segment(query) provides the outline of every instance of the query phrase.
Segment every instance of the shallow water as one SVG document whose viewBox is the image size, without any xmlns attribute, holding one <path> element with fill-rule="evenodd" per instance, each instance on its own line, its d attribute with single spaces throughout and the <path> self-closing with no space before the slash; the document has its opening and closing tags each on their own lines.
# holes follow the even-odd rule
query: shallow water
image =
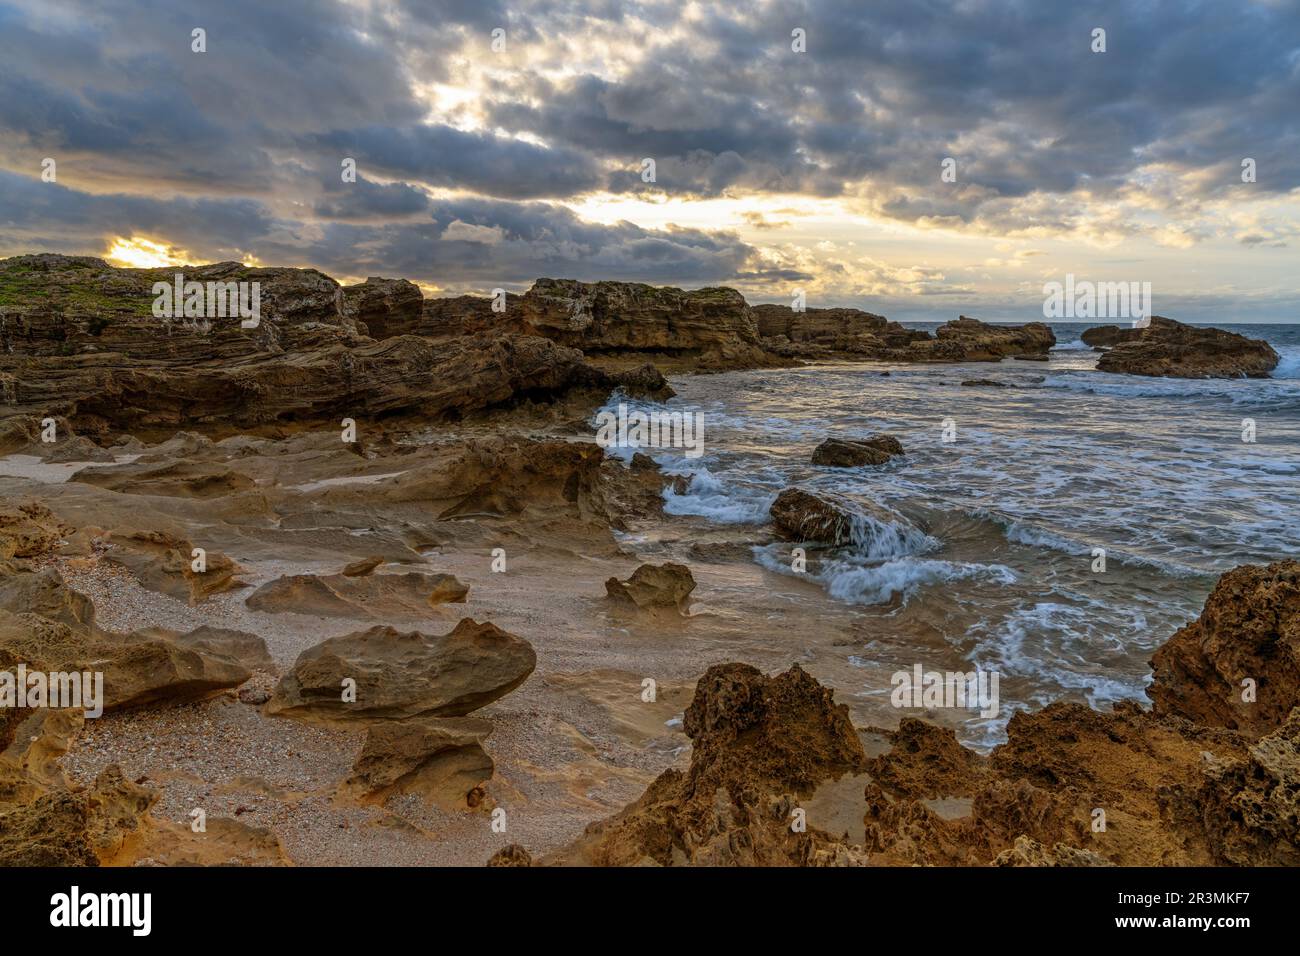
<svg viewBox="0 0 1300 956">
<path fill-rule="evenodd" d="M 760 527 L 777 492 L 791 485 L 840 496 L 861 513 L 852 547 L 811 554 L 807 572 L 834 601 L 860 606 L 874 619 L 858 648 L 845 648 L 846 662 L 863 670 L 861 695 L 889 695 L 878 674 L 931 662 L 996 670 L 1002 675 L 1002 711 L 994 720 L 970 719 L 961 728 L 966 741 L 986 746 L 999 740 L 1012 710 L 1070 696 L 1096 705 L 1144 695 L 1150 653 L 1197 612 L 1219 573 L 1233 567 L 1300 555 L 1300 326 L 1234 326 L 1235 330 L 1271 341 L 1283 360 L 1272 379 L 1216 381 L 1141 378 L 1097 372 L 1096 354 L 1077 340 L 1085 324 L 1058 324 L 1051 361 L 928 366 L 857 363 L 680 378 L 670 408 L 704 413 L 705 454 L 693 460 L 670 448 L 653 451 L 667 471 L 692 476 L 685 494 L 667 493 L 666 510 L 723 525 Z M 852 437 L 885 431 L 900 437 L 908 455 L 882 468 L 834 469 L 810 465 L 811 450 L 827 436 Z M 754 561 L 773 571 L 792 576 L 790 545 L 776 544 L 754 550 Z M 994 379 L 1010 387 L 961 386 L 965 379 Z M 1097 549 L 1105 549 L 1105 571 L 1094 571 Z M 1242 441 L 1252 422 L 1255 441 Z"/>
</svg>

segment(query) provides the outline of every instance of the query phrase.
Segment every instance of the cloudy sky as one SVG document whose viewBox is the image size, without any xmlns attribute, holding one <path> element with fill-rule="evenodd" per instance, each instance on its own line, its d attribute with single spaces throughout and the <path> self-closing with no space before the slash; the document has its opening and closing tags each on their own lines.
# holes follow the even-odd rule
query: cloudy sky
<svg viewBox="0 0 1300 956">
<path fill-rule="evenodd" d="M 1195 321 L 1300 321 L 1300 1 L 830 0 L 706 3 L 537 0 L 0 0 L 0 255 L 53 250 L 146 265 L 227 260 L 316 267 L 346 282 L 372 275 L 407 276 L 433 294 L 526 288 L 536 276 L 624 279 L 682 286 L 735 285 L 753 301 L 785 301 L 802 288 L 810 305 L 855 305 L 902 319 L 1041 318 L 1044 281 L 1151 281 L 1156 312 Z M 206 31 L 206 52 L 193 51 L 195 28 Z M 1243 159 L 1254 159 L 1255 182 L 1243 182 Z M 344 182 L 343 162 L 355 159 L 356 182 Z M 41 172 L 53 158 L 55 182 Z"/>
</svg>

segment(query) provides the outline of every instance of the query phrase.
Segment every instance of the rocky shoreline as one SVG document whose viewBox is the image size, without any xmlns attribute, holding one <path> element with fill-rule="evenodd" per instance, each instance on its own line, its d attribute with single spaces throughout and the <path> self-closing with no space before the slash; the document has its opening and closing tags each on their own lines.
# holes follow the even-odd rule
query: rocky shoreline
<svg viewBox="0 0 1300 956">
<path fill-rule="evenodd" d="M 641 562 L 619 535 L 664 525 L 665 476 L 645 455 L 618 461 L 594 443 L 589 415 L 613 393 L 668 398 L 667 373 L 774 367 L 826 359 L 900 362 L 1043 361 L 1056 340 L 1047 325 L 993 326 L 963 316 L 929 335 L 859 310 L 750 306 L 732 289 L 674 290 L 624 283 L 541 279 L 521 297 L 428 299 L 404 279 L 373 279 L 347 288 L 312 270 L 213 265 L 184 270 L 195 281 L 259 281 L 263 292 L 260 324 L 155 319 L 150 288 L 176 270 L 119 270 L 91 258 L 38 255 L 0 261 L 0 456 L 0 669 L 104 673 L 104 718 L 74 707 L 0 708 L 0 863 L 12 865 L 285 864 L 358 863 L 898 865 L 1295 864 L 1300 714 L 1300 566 L 1290 561 L 1225 573 L 1201 614 L 1155 654 L 1152 711 L 1132 704 L 1104 714 L 1070 702 L 1012 718 L 1008 742 L 986 757 L 961 747 L 950 729 L 907 717 L 896 730 L 858 725 L 779 640 L 789 625 L 734 582 L 746 542 L 682 541 L 690 561 Z M 1240 336 L 1156 320 L 1140 337 L 1099 332 L 1111 370 L 1139 374 L 1267 375 L 1269 356 Z M 844 542 L 853 517 L 825 498 L 791 487 L 772 505 L 772 539 Z M 878 466 L 907 452 L 891 435 L 823 442 L 812 460 L 831 467 Z M 735 663 L 735 634 L 771 627 L 767 656 Z M 1256 696 L 1238 704 L 1247 677 Z"/>
</svg>

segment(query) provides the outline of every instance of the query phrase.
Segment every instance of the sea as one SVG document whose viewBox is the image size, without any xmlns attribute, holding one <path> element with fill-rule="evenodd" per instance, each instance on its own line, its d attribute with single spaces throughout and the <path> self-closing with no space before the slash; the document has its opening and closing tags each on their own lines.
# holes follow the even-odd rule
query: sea
<svg viewBox="0 0 1300 956">
<path fill-rule="evenodd" d="M 668 473 L 683 476 L 685 488 L 665 491 L 665 511 L 720 526 L 762 528 L 775 495 L 791 485 L 835 497 L 855 513 L 853 544 L 812 553 L 805 571 L 794 570 L 789 542 L 754 544 L 751 560 L 775 574 L 814 580 L 829 601 L 860 607 L 866 616 L 859 643 L 844 648 L 845 663 L 875 675 L 941 647 L 948 666 L 999 672 L 1003 705 L 996 719 L 971 715 L 957 730 L 964 742 L 987 749 L 1005 738 L 1005 725 L 1012 713 L 1066 697 L 1102 707 L 1125 699 L 1145 700 L 1151 652 L 1197 614 L 1221 573 L 1239 565 L 1300 557 L 1300 325 L 1232 325 L 1231 330 L 1272 343 L 1282 362 L 1268 379 L 1193 380 L 1110 374 L 1096 370 L 1098 354 L 1078 338 L 1092 323 L 1052 323 L 1057 342 L 1047 361 L 927 365 L 853 362 L 673 378 L 677 397 L 665 403 L 633 402 L 640 409 L 700 412 L 704 425 L 704 454 L 690 459 L 676 449 L 647 449 Z M 811 465 L 812 449 L 828 436 L 852 438 L 883 432 L 899 437 L 907 454 L 885 466 L 843 469 Z M 888 694 L 878 677 L 864 678 L 860 694 Z M 977 378 L 1004 386 L 960 384 Z M 932 331 L 939 323 L 909 323 Z"/>
</svg>

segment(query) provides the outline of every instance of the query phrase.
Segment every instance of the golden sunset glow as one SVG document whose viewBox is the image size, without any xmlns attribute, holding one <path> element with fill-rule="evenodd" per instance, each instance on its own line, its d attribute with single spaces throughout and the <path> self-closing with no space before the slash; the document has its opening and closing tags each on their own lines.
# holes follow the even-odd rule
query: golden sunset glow
<svg viewBox="0 0 1300 956">
<path fill-rule="evenodd" d="M 111 241 L 104 259 L 115 265 L 137 268 L 156 268 L 183 265 L 193 260 L 189 253 L 166 244 L 138 237 L 125 238 L 117 237 Z"/>
</svg>

